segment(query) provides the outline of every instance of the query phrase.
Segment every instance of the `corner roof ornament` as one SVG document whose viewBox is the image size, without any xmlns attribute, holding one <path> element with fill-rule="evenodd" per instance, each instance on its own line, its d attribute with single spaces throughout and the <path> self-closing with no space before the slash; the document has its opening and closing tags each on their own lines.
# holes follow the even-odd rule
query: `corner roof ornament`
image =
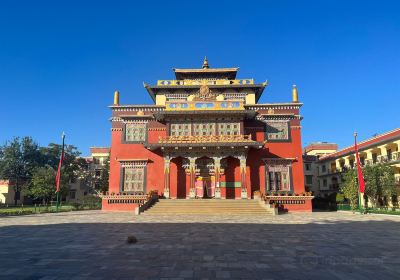
<svg viewBox="0 0 400 280">
<path fill-rule="evenodd" d="M 204 69 L 208 69 L 209 67 L 208 60 L 206 56 L 205 57 L 203 63 L 202 69 L 203 68 Z"/>
</svg>

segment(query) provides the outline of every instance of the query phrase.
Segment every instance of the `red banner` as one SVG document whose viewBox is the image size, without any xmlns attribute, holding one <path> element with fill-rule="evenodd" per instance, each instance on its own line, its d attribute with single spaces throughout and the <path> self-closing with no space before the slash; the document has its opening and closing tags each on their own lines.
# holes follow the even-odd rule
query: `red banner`
<svg viewBox="0 0 400 280">
<path fill-rule="evenodd" d="M 360 193 L 364 193 L 365 189 L 365 183 L 364 179 L 360 162 L 358 151 L 357 142 L 357 141 L 355 137 L 355 151 L 356 155 L 357 171 L 358 178 L 359 190 Z"/>
</svg>

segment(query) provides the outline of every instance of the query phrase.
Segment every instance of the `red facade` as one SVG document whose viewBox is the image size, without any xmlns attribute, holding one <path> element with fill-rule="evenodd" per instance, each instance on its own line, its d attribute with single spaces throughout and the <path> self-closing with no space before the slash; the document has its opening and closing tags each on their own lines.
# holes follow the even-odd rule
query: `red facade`
<svg viewBox="0 0 400 280">
<path fill-rule="evenodd" d="M 295 98 L 294 102 L 274 104 L 259 104 L 257 103 L 267 83 L 255 84 L 253 80 L 236 80 L 237 68 L 209 68 L 207 63 L 202 69 L 174 69 L 177 80 L 159 81 L 156 86 L 144 85 L 157 105 L 120 105 L 117 95 L 112 106 L 112 141 L 111 145 L 109 189 L 110 193 L 134 194 L 147 193 L 153 189 L 167 198 L 178 199 L 210 198 L 215 199 L 252 199 L 254 192 L 284 194 L 299 194 L 305 192 L 304 185 L 301 140 L 301 130 L 299 110 L 302 104 Z M 284 206 L 290 211 L 311 211 L 311 202 Z M 114 205 L 107 210 L 122 210 L 131 208 L 121 205 Z"/>
</svg>

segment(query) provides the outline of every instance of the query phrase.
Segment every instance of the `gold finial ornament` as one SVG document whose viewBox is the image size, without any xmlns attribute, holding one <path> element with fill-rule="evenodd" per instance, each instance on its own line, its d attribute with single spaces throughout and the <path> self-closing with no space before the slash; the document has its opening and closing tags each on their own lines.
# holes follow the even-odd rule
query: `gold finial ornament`
<svg viewBox="0 0 400 280">
<path fill-rule="evenodd" d="M 119 105 L 119 91 L 116 90 L 114 93 L 114 105 Z"/>
<path fill-rule="evenodd" d="M 298 99 L 298 91 L 296 85 L 293 85 L 292 92 L 292 102 L 296 103 L 299 102 Z"/>
<path fill-rule="evenodd" d="M 209 67 L 208 60 L 206 56 L 204 59 L 202 68 L 204 69 L 208 69 Z"/>
</svg>

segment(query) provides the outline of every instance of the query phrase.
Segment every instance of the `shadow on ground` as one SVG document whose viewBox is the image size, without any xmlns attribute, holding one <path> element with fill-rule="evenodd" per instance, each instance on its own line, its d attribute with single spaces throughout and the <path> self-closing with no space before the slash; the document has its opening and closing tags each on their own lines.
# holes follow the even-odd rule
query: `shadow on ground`
<svg viewBox="0 0 400 280">
<path fill-rule="evenodd" d="M 400 223 L 385 221 L 355 222 L 330 222 L 319 224 L 244 224 L 188 223 L 77 223 L 31 226 L 8 226 L 0 228 L 0 279 L 65 279 L 115 279 L 204 278 L 259 279 L 398 279 L 400 272 Z M 139 241 L 135 244 L 127 244 L 126 240 L 128 235 L 135 235 Z"/>
</svg>

